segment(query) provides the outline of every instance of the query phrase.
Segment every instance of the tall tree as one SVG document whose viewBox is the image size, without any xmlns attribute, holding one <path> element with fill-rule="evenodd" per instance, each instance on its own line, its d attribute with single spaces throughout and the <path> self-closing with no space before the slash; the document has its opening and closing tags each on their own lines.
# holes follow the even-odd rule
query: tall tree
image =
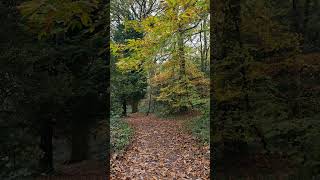
<svg viewBox="0 0 320 180">
<path fill-rule="evenodd" d="M 68 86 L 72 89 L 72 93 L 66 99 L 65 105 L 70 115 L 70 119 L 72 130 L 70 133 L 72 137 L 72 152 L 70 157 L 72 162 L 84 160 L 88 158 L 88 134 L 90 126 L 97 118 L 105 116 L 105 106 L 103 105 L 105 101 L 107 85 L 106 68 L 107 59 L 101 59 L 106 57 L 98 53 L 105 48 L 103 44 L 107 42 L 103 38 L 107 24 L 106 4 L 101 1 L 61 1 L 57 0 L 53 1 L 40 1 L 35 0 L 25 2 L 19 7 L 23 15 L 30 30 L 38 35 L 39 38 L 51 45 L 54 44 L 59 56 L 56 57 L 65 67 L 70 74 L 70 81 Z M 49 140 L 51 138 L 44 138 Z M 59 72 L 54 73 L 59 74 Z"/>
<path fill-rule="evenodd" d="M 164 62 L 168 59 L 175 63 L 166 63 L 175 66 L 178 64 L 178 74 L 173 74 L 169 77 L 175 79 L 177 76 L 177 81 L 176 85 L 171 87 L 165 91 L 163 91 L 163 95 L 169 91 L 174 89 L 182 91 L 175 91 L 176 94 L 171 98 L 178 96 L 174 104 L 179 106 L 172 109 L 173 110 L 179 109 L 181 111 L 187 110 L 189 108 L 193 106 L 188 99 L 192 93 L 190 90 L 195 88 L 187 88 L 190 84 L 190 79 L 188 80 L 190 73 L 187 73 L 187 61 L 192 62 L 187 57 L 186 46 L 186 42 L 198 31 L 198 27 L 208 9 L 207 9 L 205 1 L 165 1 L 160 4 L 160 9 L 164 10 L 160 13 L 149 16 L 140 21 L 127 21 L 127 26 L 135 29 L 136 31 L 145 33 L 143 39 L 132 39 L 124 46 L 119 44 L 114 46 L 114 51 L 117 52 L 126 50 L 134 52 L 129 57 L 121 58 L 118 63 L 118 67 L 123 70 L 136 68 L 138 64 L 143 64 L 144 69 L 151 72 L 151 67 L 156 67 L 155 65 L 159 62 Z M 157 100 L 161 99 L 167 101 L 167 99 L 162 99 L 161 94 Z M 186 91 L 182 90 L 184 89 L 189 89 Z M 159 72 L 161 73 L 161 68 Z"/>
</svg>

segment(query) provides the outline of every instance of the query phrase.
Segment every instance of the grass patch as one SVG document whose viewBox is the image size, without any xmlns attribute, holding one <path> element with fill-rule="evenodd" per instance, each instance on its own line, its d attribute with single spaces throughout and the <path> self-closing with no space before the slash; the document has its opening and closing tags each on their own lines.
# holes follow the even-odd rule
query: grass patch
<svg viewBox="0 0 320 180">
<path fill-rule="evenodd" d="M 122 152 L 130 143 L 130 141 L 133 135 L 133 129 L 128 125 L 129 124 L 119 117 L 111 117 L 110 122 L 110 128 L 111 130 L 110 134 L 111 148 L 111 152 Z"/>
</svg>

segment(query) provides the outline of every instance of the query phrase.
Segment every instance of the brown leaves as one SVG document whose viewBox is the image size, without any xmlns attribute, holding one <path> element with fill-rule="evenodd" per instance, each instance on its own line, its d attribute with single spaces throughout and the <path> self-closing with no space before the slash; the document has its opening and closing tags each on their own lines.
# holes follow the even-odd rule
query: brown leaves
<svg viewBox="0 0 320 180">
<path fill-rule="evenodd" d="M 116 159 L 112 157 L 111 162 L 111 179 L 123 179 L 127 178 L 132 179 L 209 179 L 209 156 L 205 155 L 209 152 L 209 146 L 205 147 L 199 146 L 198 144 L 190 135 L 186 134 L 181 130 L 182 126 L 181 122 L 174 120 L 161 120 L 152 115 L 148 116 L 144 116 L 137 114 L 127 119 L 130 124 L 135 128 L 135 135 L 134 140 L 127 152 L 123 154 L 122 158 Z"/>
</svg>

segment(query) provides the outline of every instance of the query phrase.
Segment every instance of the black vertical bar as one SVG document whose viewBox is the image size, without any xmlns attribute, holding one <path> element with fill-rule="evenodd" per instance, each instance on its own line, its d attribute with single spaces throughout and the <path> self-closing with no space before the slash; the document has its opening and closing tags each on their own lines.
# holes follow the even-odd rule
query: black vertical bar
<svg viewBox="0 0 320 180">
<path fill-rule="evenodd" d="M 213 115 L 214 108 L 213 93 L 213 69 L 214 57 L 213 59 L 214 54 L 214 50 L 213 35 L 212 37 L 214 30 L 213 26 L 214 22 L 214 6 L 216 5 L 216 1 L 218 0 L 213 0 L 211 1 L 210 2 L 210 142 L 213 138 L 213 123 L 214 125 L 213 119 L 214 113 Z M 214 180 L 215 178 L 216 169 L 215 162 L 216 164 L 215 158 L 216 156 L 212 142 L 210 144 L 210 179 Z"/>
<path fill-rule="evenodd" d="M 107 180 L 110 179 L 110 109 L 110 92 L 111 94 L 110 87 L 110 22 L 110 0 L 102 0 L 105 5 L 105 9 L 107 25 L 105 31 L 107 40 L 105 56 L 106 61 L 107 65 L 107 87 L 106 92 L 107 90 L 106 104 L 106 108 L 107 114 L 106 116 L 108 124 L 107 137 L 106 142 L 107 150 L 107 154 L 105 162 L 106 174 L 105 178 L 102 178 Z"/>
</svg>

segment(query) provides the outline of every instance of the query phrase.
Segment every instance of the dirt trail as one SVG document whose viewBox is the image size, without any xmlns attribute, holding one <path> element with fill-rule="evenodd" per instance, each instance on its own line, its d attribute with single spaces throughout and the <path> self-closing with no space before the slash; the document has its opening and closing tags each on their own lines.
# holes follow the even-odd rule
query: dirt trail
<svg viewBox="0 0 320 180">
<path fill-rule="evenodd" d="M 134 114 L 126 119 L 135 130 L 135 134 L 132 143 L 124 154 L 118 157 L 112 155 L 111 162 L 111 179 L 141 179 L 145 180 L 160 179 L 192 179 L 196 180 L 201 179 L 209 179 L 210 166 L 209 161 L 209 147 L 200 146 L 192 136 L 182 131 L 182 125 L 181 121 L 171 120 L 163 120 L 158 118 L 153 115 L 146 116 L 141 114 Z"/>
</svg>

